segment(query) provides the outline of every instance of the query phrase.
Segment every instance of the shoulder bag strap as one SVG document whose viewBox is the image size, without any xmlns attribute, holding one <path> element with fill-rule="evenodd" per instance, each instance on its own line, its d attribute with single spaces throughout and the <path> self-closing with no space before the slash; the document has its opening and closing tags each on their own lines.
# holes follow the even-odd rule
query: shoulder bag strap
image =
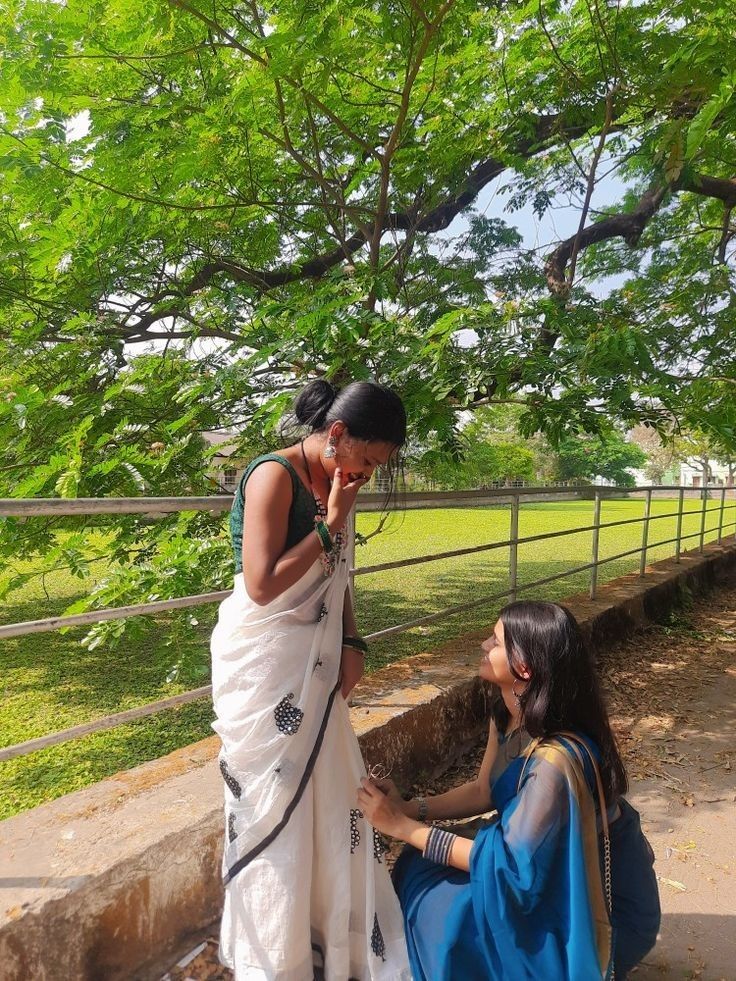
<svg viewBox="0 0 736 981">
<path fill-rule="evenodd" d="M 586 742 L 573 733 L 569 732 L 562 732 L 556 735 L 561 736 L 573 743 L 576 754 L 582 766 L 581 749 L 586 753 L 594 772 L 598 795 L 604 845 L 604 882 L 607 905 L 610 918 L 612 910 L 611 866 L 610 837 L 607 807 L 598 762 Z"/>
</svg>

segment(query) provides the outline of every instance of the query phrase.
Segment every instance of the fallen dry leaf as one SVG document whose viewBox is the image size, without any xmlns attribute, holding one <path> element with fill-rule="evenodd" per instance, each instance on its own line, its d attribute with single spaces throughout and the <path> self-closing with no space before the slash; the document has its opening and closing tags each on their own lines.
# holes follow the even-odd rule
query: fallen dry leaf
<svg viewBox="0 0 736 981">
<path fill-rule="evenodd" d="M 669 886 L 677 891 L 684 892 L 688 888 L 681 882 L 660 876 L 657 876 L 658 881 L 663 884 Z"/>
</svg>

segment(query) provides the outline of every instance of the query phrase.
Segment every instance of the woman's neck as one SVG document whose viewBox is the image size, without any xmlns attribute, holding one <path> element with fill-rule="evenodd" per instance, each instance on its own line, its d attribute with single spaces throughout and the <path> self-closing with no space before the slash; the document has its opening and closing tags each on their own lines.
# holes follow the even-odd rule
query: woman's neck
<svg viewBox="0 0 736 981">
<path fill-rule="evenodd" d="M 510 689 L 508 690 L 502 690 L 502 697 L 507 710 L 509 714 L 509 719 L 506 730 L 507 734 L 521 727 L 521 709 L 518 701 Z"/>
<path fill-rule="evenodd" d="M 325 470 L 322 460 L 322 451 L 323 441 L 314 435 L 309 435 L 302 443 L 303 450 L 307 465 L 309 479 L 314 491 L 322 498 L 329 496 L 330 482 Z"/>
</svg>

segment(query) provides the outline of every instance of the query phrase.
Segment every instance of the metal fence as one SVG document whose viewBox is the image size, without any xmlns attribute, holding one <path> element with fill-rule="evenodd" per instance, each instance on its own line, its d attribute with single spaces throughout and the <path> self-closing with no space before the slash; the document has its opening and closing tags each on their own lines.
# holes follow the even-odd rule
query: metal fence
<svg viewBox="0 0 736 981">
<path fill-rule="evenodd" d="M 726 512 L 736 509 L 736 503 L 726 505 L 726 492 L 735 493 L 727 487 L 687 488 L 677 485 L 639 488 L 599 487 L 569 487 L 561 492 L 560 487 L 505 488 L 453 493 L 419 492 L 406 502 L 408 507 L 436 508 L 508 505 L 510 510 L 509 539 L 355 569 L 353 542 L 350 574 L 352 578 L 365 575 L 499 549 L 508 549 L 508 589 L 396 625 L 391 625 L 366 636 L 367 640 L 378 640 L 503 599 L 515 599 L 522 592 L 586 571 L 590 573 L 589 596 L 596 597 L 599 567 L 639 553 L 639 575 L 645 577 L 648 552 L 657 547 L 674 544 L 674 558 L 679 562 L 683 542 L 697 538 L 699 551 L 703 552 L 706 536 L 714 532 L 720 544 L 727 529 L 736 528 L 736 521 L 725 522 Z M 188 511 L 227 512 L 231 507 L 231 496 L 176 498 L 63 499 L 0 499 L 0 518 L 61 517 L 113 514 L 141 514 L 152 516 Z M 130 617 L 151 614 L 224 600 L 231 593 L 230 589 L 190 596 L 0 626 L 0 639 Z M 211 695 L 209 685 L 28 741 L 0 749 L 0 762 L 126 723 Z M 591 532 L 590 561 L 556 574 L 521 584 L 518 578 L 518 546 Z M 519 537 L 519 514 L 523 501 L 583 499 L 592 500 L 593 523 L 559 531 L 523 537 Z M 641 523 L 641 545 L 605 558 L 600 557 L 600 530 Z M 601 522 L 602 500 L 624 494 L 644 498 L 644 514 L 640 517 L 609 522 Z M 683 516 L 694 512 L 684 510 L 685 496 L 702 499 L 699 531 L 682 535 Z M 650 542 L 651 524 L 665 518 L 677 518 L 674 538 Z M 659 492 L 677 493 L 677 510 L 652 515 L 652 495 Z M 361 494 L 358 500 L 359 510 L 380 510 L 383 495 Z M 707 528 L 707 516 L 717 513 L 717 523 Z"/>
</svg>

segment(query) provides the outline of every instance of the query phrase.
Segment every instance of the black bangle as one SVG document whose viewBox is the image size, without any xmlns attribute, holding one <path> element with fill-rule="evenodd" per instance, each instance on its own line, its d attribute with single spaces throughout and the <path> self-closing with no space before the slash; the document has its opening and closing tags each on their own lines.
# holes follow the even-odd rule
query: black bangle
<svg viewBox="0 0 736 981">
<path fill-rule="evenodd" d="M 342 642 L 342 646 L 349 647 L 359 652 L 364 655 L 368 653 L 368 644 L 362 637 L 344 636 Z"/>
<path fill-rule="evenodd" d="M 430 829 L 423 853 L 424 857 L 439 864 L 448 865 L 451 851 L 454 843 L 458 836 L 450 832 L 435 826 Z"/>
</svg>

